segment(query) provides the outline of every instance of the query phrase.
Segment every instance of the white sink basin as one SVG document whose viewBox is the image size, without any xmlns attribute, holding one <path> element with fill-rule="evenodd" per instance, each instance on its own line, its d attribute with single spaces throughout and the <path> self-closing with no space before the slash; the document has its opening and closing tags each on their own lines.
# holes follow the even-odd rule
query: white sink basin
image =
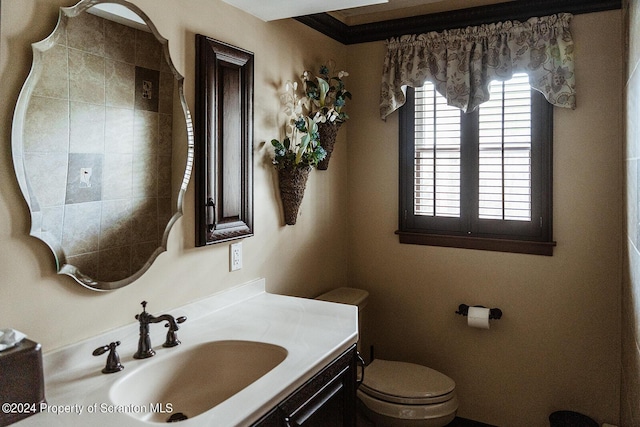
<svg viewBox="0 0 640 427">
<path fill-rule="evenodd" d="M 229 398 L 254 382 L 280 364 L 286 357 L 288 353 L 285 348 L 267 343 L 248 341 L 211 341 L 185 349 L 178 348 L 167 350 L 176 352 L 161 358 L 156 357 L 141 362 L 143 366 L 127 373 L 112 386 L 109 394 L 113 404 L 122 406 L 128 415 L 145 421 L 166 423 L 170 416 L 182 413 L 190 419 L 210 409 Z"/>
</svg>

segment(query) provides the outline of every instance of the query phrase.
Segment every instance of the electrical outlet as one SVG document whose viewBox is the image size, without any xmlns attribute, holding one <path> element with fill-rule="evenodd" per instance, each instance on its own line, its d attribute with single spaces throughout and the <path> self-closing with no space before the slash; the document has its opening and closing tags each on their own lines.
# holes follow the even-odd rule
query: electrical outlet
<svg viewBox="0 0 640 427">
<path fill-rule="evenodd" d="M 242 268 L 242 242 L 238 242 L 230 245 L 230 271 L 234 271 L 238 270 Z"/>
</svg>

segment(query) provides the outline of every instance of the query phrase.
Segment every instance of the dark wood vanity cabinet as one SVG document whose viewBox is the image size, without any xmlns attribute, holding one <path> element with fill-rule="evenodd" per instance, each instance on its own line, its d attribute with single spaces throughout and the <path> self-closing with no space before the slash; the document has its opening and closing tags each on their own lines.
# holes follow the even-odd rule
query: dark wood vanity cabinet
<svg viewBox="0 0 640 427">
<path fill-rule="evenodd" d="M 355 345 L 348 350 L 328 365 L 261 419 L 252 427 L 354 427 L 356 420 L 356 350 Z"/>
</svg>

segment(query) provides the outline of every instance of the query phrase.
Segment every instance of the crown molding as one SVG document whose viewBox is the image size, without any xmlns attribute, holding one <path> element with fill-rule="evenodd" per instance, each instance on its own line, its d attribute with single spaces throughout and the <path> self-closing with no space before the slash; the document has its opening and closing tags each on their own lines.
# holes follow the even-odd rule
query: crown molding
<svg viewBox="0 0 640 427">
<path fill-rule="evenodd" d="M 294 18 L 300 22 L 346 45 L 383 40 L 407 34 L 416 34 L 484 24 L 509 20 L 517 20 L 522 21 L 535 16 L 541 16 L 559 13 L 566 13 L 579 14 L 621 9 L 622 0 L 520 0 L 497 4 L 457 10 L 350 26 L 326 13 L 313 14 Z"/>
</svg>

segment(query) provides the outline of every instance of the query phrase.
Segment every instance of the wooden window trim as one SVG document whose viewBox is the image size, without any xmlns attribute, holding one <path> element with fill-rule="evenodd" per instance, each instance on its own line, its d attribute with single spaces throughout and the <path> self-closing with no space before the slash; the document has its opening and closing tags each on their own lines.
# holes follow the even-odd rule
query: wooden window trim
<svg viewBox="0 0 640 427">
<path fill-rule="evenodd" d="M 472 249 L 503 252 L 528 254 L 549 256 L 553 256 L 553 248 L 558 244 L 554 241 L 544 242 L 519 240 L 501 239 L 483 237 L 469 236 L 442 235 L 417 232 L 403 231 L 397 230 L 396 233 L 399 237 L 399 243 L 408 244 Z"/>
</svg>

